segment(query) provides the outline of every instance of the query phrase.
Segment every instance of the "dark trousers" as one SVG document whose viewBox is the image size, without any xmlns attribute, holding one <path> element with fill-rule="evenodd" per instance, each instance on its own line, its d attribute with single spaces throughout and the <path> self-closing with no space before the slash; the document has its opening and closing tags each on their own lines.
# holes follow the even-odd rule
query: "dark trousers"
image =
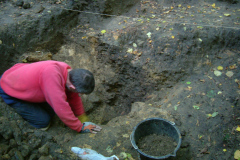
<svg viewBox="0 0 240 160">
<path fill-rule="evenodd" d="M 43 128 L 48 126 L 51 120 L 51 119 L 55 114 L 55 113 L 51 106 L 47 103 L 31 103 L 19 100 L 17 103 L 11 104 L 9 105 L 13 108 L 14 108 L 17 113 L 22 116 L 22 118 L 26 120 L 31 125 L 35 127 L 36 128 Z"/>
<path fill-rule="evenodd" d="M 22 118 L 26 120 L 31 125 L 35 127 L 36 128 L 43 128 L 48 126 L 51 120 L 51 119 L 55 114 L 54 110 L 52 108 L 47 102 L 41 103 L 33 103 L 20 100 L 10 96 L 5 93 L 0 86 L 0 95 L 7 104 L 13 108 L 14 108 L 17 113 L 22 116 Z M 1 76 L 0 78 L 1 80 Z"/>
</svg>

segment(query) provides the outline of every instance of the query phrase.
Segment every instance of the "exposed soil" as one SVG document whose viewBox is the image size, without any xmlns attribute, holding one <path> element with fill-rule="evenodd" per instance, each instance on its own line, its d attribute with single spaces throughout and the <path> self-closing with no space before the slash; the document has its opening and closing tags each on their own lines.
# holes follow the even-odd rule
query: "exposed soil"
<svg viewBox="0 0 240 160">
<path fill-rule="evenodd" d="M 84 68 L 93 72 L 96 80 L 96 89 L 92 94 L 82 97 L 85 109 L 92 122 L 99 124 L 103 129 L 99 134 L 79 134 L 66 127 L 57 116 L 53 119 L 50 129 L 46 131 L 41 131 L 32 127 L 26 122 L 11 108 L 2 101 L 0 103 L 0 159 L 61 159 L 66 160 L 79 158 L 70 151 L 70 147 L 90 148 L 105 156 L 117 155 L 121 159 L 138 160 L 138 154 L 131 144 L 129 137 L 137 124 L 146 118 L 159 117 L 174 122 L 181 132 L 182 144 L 175 157 L 169 159 L 186 160 L 219 160 L 234 159 L 235 150 L 239 150 L 240 138 L 240 133 L 237 128 L 240 123 L 240 73 L 239 69 L 240 61 L 240 3 L 236 0 L 225 1 L 215 0 L 201 0 L 197 1 L 187 0 L 155 0 L 145 1 L 131 0 L 127 1 L 117 0 L 108 0 L 104 1 L 94 0 L 85 1 L 81 0 L 55 0 L 43 1 L 33 0 L 29 1 L 13 0 L 8 1 L 0 0 L 0 72 L 2 73 L 9 67 L 18 62 L 31 63 L 35 61 L 52 59 L 66 62 L 74 68 Z"/>
<path fill-rule="evenodd" d="M 138 144 L 137 144 L 139 148 L 142 152 L 151 156 L 155 156 L 159 157 L 164 156 L 170 154 L 172 154 L 175 149 L 177 145 L 177 144 L 174 140 L 174 139 L 166 135 L 162 135 L 152 134 L 141 138 L 138 142 Z"/>
</svg>

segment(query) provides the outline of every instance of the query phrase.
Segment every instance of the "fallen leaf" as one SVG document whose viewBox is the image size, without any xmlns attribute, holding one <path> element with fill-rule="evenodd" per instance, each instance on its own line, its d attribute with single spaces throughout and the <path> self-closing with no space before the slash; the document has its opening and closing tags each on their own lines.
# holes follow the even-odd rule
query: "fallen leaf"
<svg viewBox="0 0 240 160">
<path fill-rule="evenodd" d="M 216 117 L 218 114 L 218 112 L 214 112 L 212 115 L 212 117 Z"/>
<path fill-rule="evenodd" d="M 234 159 L 238 159 L 237 160 L 240 158 L 240 150 L 236 150 L 234 154 Z"/>
<path fill-rule="evenodd" d="M 224 14 L 224 16 L 227 16 L 228 17 L 232 15 L 228 14 Z"/>
<path fill-rule="evenodd" d="M 225 74 L 230 78 L 233 76 L 233 72 L 231 71 L 229 71 Z"/>
<path fill-rule="evenodd" d="M 237 68 L 236 64 L 229 66 L 229 69 L 236 69 Z"/>
<path fill-rule="evenodd" d="M 132 48 L 128 48 L 127 52 L 129 53 L 133 53 L 133 49 Z"/>
<path fill-rule="evenodd" d="M 57 153 L 61 153 L 62 154 L 63 153 L 62 149 L 58 149 L 54 151 Z"/>
<path fill-rule="evenodd" d="M 218 94 L 222 94 L 221 90 L 220 92 L 219 90 Z"/>
<path fill-rule="evenodd" d="M 101 32 L 102 34 L 106 33 L 106 30 L 102 30 Z"/>
<path fill-rule="evenodd" d="M 176 37 L 172 36 L 172 40 L 173 39 Z"/>
<path fill-rule="evenodd" d="M 212 98 L 217 94 L 212 90 L 211 90 L 207 93 L 207 97 Z"/>
<path fill-rule="evenodd" d="M 106 149 L 106 150 L 108 153 L 112 153 L 113 151 L 109 145 Z"/>
<path fill-rule="evenodd" d="M 187 90 L 191 91 L 192 89 L 192 87 L 188 86 L 186 90 Z"/>
<path fill-rule="evenodd" d="M 2 44 L 2 40 L 0 40 L 0 44 Z"/>
<path fill-rule="evenodd" d="M 214 8 L 216 7 L 214 2 L 212 5 L 213 9 Z"/>
<path fill-rule="evenodd" d="M 202 39 L 201 38 L 197 39 L 201 42 L 202 42 Z"/>
<path fill-rule="evenodd" d="M 177 110 L 178 106 L 179 105 L 175 105 L 174 108 L 174 110 Z"/>
<path fill-rule="evenodd" d="M 224 149 L 222 150 L 225 152 L 228 150 Z"/>
<path fill-rule="evenodd" d="M 197 28 L 202 29 L 204 27 L 200 26 L 197 26 Z"/>
<path fill-rule="evenodd" d="M 212 117 L 212 114 L 207 114 L 208 117 Z"/>
<path fill-rule="evenodd" d="M 218 66 L 217 69 L 219 70 L 223 70 L 223 67 L 222 66 Z"/>
<path fill-rule="evenodd" d="M 200 109 L 199 106 L 193 105 L 193 108 L 196 109 Z"/>
<path fill-rule="evenodd" d="M 188 82 L 185 83 L 190 84 L 192 83 L 188 81 Z"/>
<path fill-rule="evenodd" d="M 125 138 L 129 138 L 129 135 L 127 134 L 121 135 Z"/>
<path fill-rule="evenodd" d="M 239 131 L 240 133 L 240 129 L 239 125 L 236 129 L 236 131 Z"/>
<path fill-rule="evenodd" d="M 96 134 L 90 134 L 89 137 L 91 138 L 95 137 Z"/>
<path fill-rule="evenodd" d="M 223 74 L 219 71 L 215 70 L 214 73 L 216 76 L 221 76 Z"/>
<path fill-rule="evenodd" d="M 150 40 L 151 37 L 151 32 L 148 32 L 147 35 Z"/>
<path fill-rule="evenodd" d="M 235 79 L 235 82 L 238 83 L 240 82 L 238 79 Z"/>
<path fill-rule="evenodd" d="M 133 43 L 133 47 L 135 47 L 136 49 L 137 45 L 136 43 L 135 43 Z"/>
<path fill-rule="evenodd" d="M 212 77 L 208 76 L 208 78 L 212 80 Z"/>
</svg>

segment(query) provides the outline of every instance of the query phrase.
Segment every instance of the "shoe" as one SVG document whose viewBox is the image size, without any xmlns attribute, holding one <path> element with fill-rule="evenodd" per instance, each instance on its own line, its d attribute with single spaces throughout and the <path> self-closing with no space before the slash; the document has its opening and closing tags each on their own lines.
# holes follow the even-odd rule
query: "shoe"
<svg viewBox="0 0 240 160">
<path fill-rule="evenodd" d="M 38 128 L 43 131 L 47 131 L 49 129 L 50 125 L 50 122 L 47 127 L 42 128 Z"/>
</svg>

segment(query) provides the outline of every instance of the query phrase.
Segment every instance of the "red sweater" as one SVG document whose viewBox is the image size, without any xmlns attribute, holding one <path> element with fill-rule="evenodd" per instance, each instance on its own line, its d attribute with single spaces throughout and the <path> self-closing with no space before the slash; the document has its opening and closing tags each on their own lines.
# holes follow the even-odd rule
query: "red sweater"
<svg viewBox="0 0 240 160">
<path fill-rule="evenodd" d="M 78 93 L 71 92 L 67 90 L 65 86 L 67 81 L 68 69 L 72 68 L 64 62 L 52 61 L 40 61 L 42 62 L 30 63 L 32 64 L 19 63 L 4 72 L 0 81 L 1 88 L 3 89 L 5 93 L 11 96 L 25 101 L 39 103 L 43 102 L 47 102 L 54 110 L 60 119 L 70 128 L 79 132 L 80 132 L 83 125 L 76 117 L 84 113 L 83 105 L 81 99 L 78 95 Z"/>
</svg>

